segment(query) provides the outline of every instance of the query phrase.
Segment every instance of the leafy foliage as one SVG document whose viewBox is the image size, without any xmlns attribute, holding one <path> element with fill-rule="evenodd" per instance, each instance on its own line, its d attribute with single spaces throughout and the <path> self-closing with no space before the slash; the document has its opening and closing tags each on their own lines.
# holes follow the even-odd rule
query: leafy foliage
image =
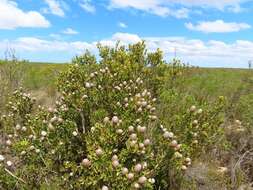
<svg viewBox="0 0 253 190">
<path fill-rule="evenodd" d="M 82 56 L 74 58 L 73 63 L 68 70 L 62 73 L 58 81 L 59 98 L 53 106 L 48 108 L 34 106 L 34 101 L 29 94 L 24 93 L 22 88 L 15 92 L 11 101 L 8 105 L 8 113 L 1 117 L 1 131 L 6 142 L 1 151 L 4 155 L 2 161 L 0 181 L 4 188 L 34 188 L 41 189 L 50 185 L 68 189 L 158 189 L 175 188 L 180 185 L 180 178 L 191 164 L 193 159 L 201 152 L 223 135 L 220 125 L 222 121 L 221 111 L 225 101 L 222 97 L 211 107 L 206 104 L 199 105 L 198 109 L 194 106 L 178 107 L 172 113 L 173 105 L 177 104 L 177 97 L 182 98 L 183 94 L 176 94 L 174 87 L 176 81 L 186 69 L 180 62 L 175 60 L 172 64 L 166 64 L 162 57 L 162 52 L 158 50 L 152 53 L 147 52 L 144 41 L 127 47 L 118 45 L 114 48 L 99 46 L 101 60 L 97 61 L 94 56 L 87 52 Z M 165 83 L 166 79 L 170 79 L 171 89 L 167 89 Z M 13 180 L 17 181 L 14 185 Z"/>
</svg>

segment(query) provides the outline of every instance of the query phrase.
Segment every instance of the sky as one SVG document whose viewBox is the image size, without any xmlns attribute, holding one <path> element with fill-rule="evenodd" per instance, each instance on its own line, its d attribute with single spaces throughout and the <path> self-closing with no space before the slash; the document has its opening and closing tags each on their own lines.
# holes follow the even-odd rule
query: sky
<svg viewBox="0 0 253 190">
<path fill-rule="evenodd" d="M 102 45 L 114 46 L 118 40 L 122 44 L 137 43 L 138 41 L 145 40 L 148 50 L 152 52 L 159 48 L 164 52 L 164 56 L 166 60 L 174 59 L 176 51 L 176 58 L 193 65 L 205 67 L 227 67 L 244 68 L 248 67 L 248 61 L 253 59 L 253 0 L 15 0 L 0 0 L 0 58 L 4 58 L 6 49 L 14 49 L 16 56 L 20 59 L 27 59 L 31 61 L 54 62 L 70 62 L 74 55 L 79 55 L 87 49 L 97 55 L 98 53 L 96 45 L 99 41 Z"/>
</svg>

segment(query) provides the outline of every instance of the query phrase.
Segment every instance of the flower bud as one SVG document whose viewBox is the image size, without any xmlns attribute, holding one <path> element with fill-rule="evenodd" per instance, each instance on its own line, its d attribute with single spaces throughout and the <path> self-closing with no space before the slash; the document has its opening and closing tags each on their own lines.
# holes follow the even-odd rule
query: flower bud
<svg viewBox="0 0 253 190">
<path fill-rule="evenodd" d="M 176 151 L 180 150 L 180 149 L 182 145 L 181 144 L 177 144 L 175 148 Z"/>
<path fill-rule="evenodd" d="M 138 183 L 143 184 L 141 185 L 145 184 L 145 183 L 147 180 L 148 179 L 144 176 L 142 176 L 138 179 Z"/>
<path fill-rule="evenodd" d="M 11 167 L 13 163 L 11 161 L 7 161 L 6 163 L 8 167 Z"/>
<path fill-rule="evenodd" d="M 176 140 L 173 140 L 170 144 L 170 146 L 175 147 L 178 145 Z"/>
<path fill-rule="evenodd" d="M 86 89 L 87 88 L 91 88 L 91 84 L 87 82 L 85 84 Z"/>
<path fill-rule="evenodd" d="M 129 132 L 134 132 L 134 127 L 133 126 L 129 126 L 128 129 Z"/>
<path fill-rule="evenodd" d="M 29 148 L 29 150 L 34 150 L 35 148 L 32 144 Z"/>
<path fill-rule="evenodd" d="M 12 144 L 11 140 L 7 140 L 6 143 L 7 146 L 10 146 Z"/>
<path fill-rule="evenodd" d="M 134 183 L 134 187 L 135 189 L 139 189 L 140 188 L 140 184 L 138 183 Z"/>
<path fill-rule="evenodd" d="M 109 188 L 108 187 L 104 185 L 104 187 L 103 185 L 101 190 L 109 190 Z"/>
<path fill-rule="evenodd" d="M 144 144 L 143 143 L 139 143 L 139 148 L 142 149 L 144 148 Z"/>
<path fill-rule="evenodd" d="M 198 124 L 198 120 L 194 120 L 192 124 L 194 125 L 192 126 L 197 126 Z"/>
<path fill-rule="evenodd" d="M 40 149 L 36 149 L 35 151 L 36 153 L 40 153 Z"/>
<path fill-rule="evenodd" d="M 146 146 L 150 145 L 151 141 L 150 143 L 150 139 L 145 139 L 144 142 L 145 147 Z"/>
<path fill-rule="evenodd" d="M 118 160 L 118 156 L 117 155 L 113 155 L 112 157 L 112 161 L 117 160 Z"/>
<path fill-rule="evenodd" d="M 77 136 L 78 134 L 78 132 L 77 131 L 73 131 L 72 134 L 73 136 Z"/>
<path fill-rule="evenodd" d="M 190 112 L 195 112 L 196 110 L 196 106 L 192 105 L 194 106 L 192 106 L 191 105 Z"/>
<path fill-rule="evenodd" d="M 204 111 L 202 109 L 198 109 L 197 112 L 197 114 L 200 114 Z"/>
<path fill-rule="evenodd" d="M 131 180 L 134 178 L 134 174 L 132 173 L 128 173 L 127 176 L 128 179 Z"/>
<path fill-rule="evenodd" d="M 182 165 L 181 169 L 184 171 L 187 170 L 187 166 L 183 165 Z"/>
<path fill-rule="evenodd" d="M 110 120 L 109 117 L 105 117 L 103 120 L 104 123 L 109 123 Z"/>
<path fill-rule="evenodd" d="M 185 160 L 187 162 L 191 162 L 191 159 L 187 157 Z"/>
<path fill-rule="evenodd" d="M 0 155 L 0 162 L 3 162 L 5 159 L 6 158 L 2 155 Z"/>
<path fill-rule="evenodd" d="M 86 158 L 82 160 L 82 165 L 86 167 L 89 167 L 91 165 L 91 161 L 88 159 Z"/>
<path fill-rule="evenodd" d="M 63 122 L 63 119 L 62 118 L 58 118 L 58 122 L 61 123 Z"/>
<path fill-rule="evenodd" d="M 141 133 L 144 133 L 146 131 L 146 127 L 145 126 L 141 127 L 139 124 L 137 127 L 137 131 Z"/>
<path fill-rule="evenodd" d="M 119 118 L 117 116 L 113 116 L 112 118 L 112 122 L 115 124 L 119 123 Z"/>
<path fill-rule="evenodd" d="M 118 134 L 122 134 L 123 132 L 123 130 L 121 129 L 117 129 L 116 132 Z"/>
<path fill-rule="evenodd" d="M 137 135 L 134 133 L 130 135 L 130 139 L 133 140 L 137 140 Z"/>
<path fill-rule="evenodd" d="M 131 140 L 130 143 L 130 147 L 135 147 L 135 146 L 137 142 L 136 140 Z"/>
<path fill-rule="evenodd" d="M 148 181 L 152 184 L 154 184 L 155 183 L 155 179 L 153 178 L 149 178 Z"/>
<path fill-rule="evenodd" d="M 41 136 L 45 137 L 47 134 L 47 132 L 45 131 L 41 131 Z"/>
<path fill-rule="evenodd" d="M 101 156 L 103 154 L 103 150 L 100 148 L 99 148 L 95 151 L 97 156 Z"/>
<path fill-rule="evenodd" d="M 21 128 L 20 124 L 17 124 L 15 128 L 17 129 L 15 130 L 20 130 Z"/>
<path fill-rule="evenodd" d="M 155 115 L 151 115 L 150 117 L 152 121 L 153 121 L 157 120 L 157 116 Z"/>
<path fill-rule="evenodd" d="M 134 171 L 138 173 L 142 170 L 142 165 L 140 164 L 136 164 L 134 168 Z"/>
<path fill-rule="evenodd" d="M 175 135 L 171 132 L 165 131 L 163 135 L 164 137 L 164 138 L 168 139 L 169 138 L 173 138 L 174 136 Z"/>
<path fill-rule="evenodd" d="M 128 169 L 127 168 L 123 168 L 122 171 L 123 176 L 124 175 L 128 174 Z"/>
<path fill-rule="evenodd" d="M 141 103 L 142 107 L 146 107 L 147 106 L 147 102 L 145 101 L 144 101 Z"/>
<path fill-rule="evenodd" d="M 113 167 L 118 167 L 119 165 L 119 161 L 117 160 L 113 160 L 112 163 Z"/>
</svg>

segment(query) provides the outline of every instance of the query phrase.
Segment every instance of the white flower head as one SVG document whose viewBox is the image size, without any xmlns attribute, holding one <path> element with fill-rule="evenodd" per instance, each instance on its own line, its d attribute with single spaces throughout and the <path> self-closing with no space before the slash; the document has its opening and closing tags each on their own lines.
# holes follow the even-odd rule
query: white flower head
<svg viewBox="0 0 253 190">
<path fill-rule="evenodd" d="M 0 155 L 0 162 L 4 161 L 5 159 L 6 158 L 2 155 Z"/>
<path fill-rule="evenodd" d="M 42 131 L 41 134 L 41 136 L 45 137 L 47 134 L 47 132 L 46 131 Z"/>
<path fill-rule="evenodd" d="M 7 140 L 6 143 L 6 145 L 10 146 L 12 144 L 11 140 Z"/>
<path fill-rule="evenodd" d="M 13 163 L 11 161 L 7 161 L 6 163 L 8 167 L 11 167 Z"/>
<path fill-rule="evenodd" d="M 77 131 L 73 131 L 72 135 L 75 136 L 79 135 L 78 134 L 78 132 Z"/>
<path fill-rule="evenodd" d="M 16 130 L 20 130 L 21 128 L 20 124 L 17 124 L 16 126 Z"/>
<path fill-rule="evenodd" d="M 108 187 L 104 185 L 102 188 L 102 190 L 109 190 L 109 188 Z"/>
<path fill-rule="evenodd" d="M 27 131 L 27 128 L 25 126 L 20 129 L 24 132 Z"/>
</svg>

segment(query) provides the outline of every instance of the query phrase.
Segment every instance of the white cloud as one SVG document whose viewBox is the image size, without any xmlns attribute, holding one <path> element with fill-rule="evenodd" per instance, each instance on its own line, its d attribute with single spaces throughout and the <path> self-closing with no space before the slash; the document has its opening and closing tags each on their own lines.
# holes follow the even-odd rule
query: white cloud
<svg viewBox="0 0 253 190">
<path fill-rule="evenodd" d="M 114 41 L 120 41 L 124 43 L 136 43 L 140 41 L 141 41 L 141 39 L 138 35 L 134 34 L 124 33 L 115 33 L 112 37 L 111 39 Z"/>
<path fill-rule="evenodd" d="M 185 8 L 176 9 L 172 9 L 166 6 L 165 5 L 162 1 L 158 0 L 137 0 L 139 1 L 133 0 L 110 0 L 109 8 L 112 9 L 118 8 L 121 9 L 133 8 L 134 9 L 150 13 L 160 16 L 164 17 L 169 16 L 173 16 L 177 18 L 187 18 L 188 16 L 189 10 Z"/>
<path fill-rule="evenodd" d="M 109 8 L 116 9 L 114 8 L 121 9 L 129 9 L 129 8 L 138 10 L 154 14 L 156 15 L 165 17 L 166 16 L 173 16 L 177 18 L 187 18 L 191 12 L 194 13 L 194 10 L 189 10 L 192 8 L 205 8 L 203 9 L 211 8 L 223 11 L 227 10 L 236 13 L 242 11 L 243 9 L 240 5 L 244 3 L 253 0 L 137 0 L 110 0 L 109 3 Z M 178 5 L 182 8 L 174 8 L 178 6 Z"/>
<path fill-rule="evenodd" d="M 189 39 L 182 37 L 141 37 L 135 34 L 123 33 L 115 33 L 112 37 L 99 41 L 104 45 L 114 46 L 119 39 L 122 44 L 135 43 L 144 39 L 150 52 L 160 48 L 164 53 L 165 57 L 169 60 L 173 58 L 175 49 L 176 48 L 178 57 L 184 61 L 194 65 L 214 67 L 247 67 L 247 61 L 253 58 L 253 41 L 248 41 L 238 40 L 231 43 L 227 43 L 220 41 L 211 40 L 206 42 L 198 39 Z M 48 54 L 52 55 L 53 59 L 56 59 L 56 55 L 68 55 L 69 56 L 67 61 L 71 60 L 72 56 L 82 53 L 86 48 L 97 55 L 96 45 L 98 41 L 91 42 L 79 41 L 68 42 L 59 40 L 47 40 L 30 37 L 23 37 L 12 41 L 4 40 L 0 42 L 0 51 L 3 52 L 9 43 L 16 51 L 22 55 L 30 52 L 33 55 L 48 55 Z M 51 60 L 39 60 L 42 61 L 53 61 Z M 59 59 L 63 57 L 59 56 Z"/>
<path fill-rule="evenodd" d="M 63 34 L 74 35 L 78 34 L 79 32 L 74 30 L 71 28 L 67 28 L 63 31 L 62 32 Z"/>
<path fill-rule="evenodd" d="M 47 8 L 43 9 L 43 12 L 47 13 L 51 13 L 58 16 L 62 17 L 66 16 L 65 15 L 63 8 L 61 6 L 61 2 L 57 0 L 44 0 L 46 4 L 47 4 L 49 8 Z"/>
<path fill-rule="evenodd" d="M 119 21 L 118 26 L 122 28 L 127 28 L 128 27 L 125 23 L 121 22 L 120 23 Z"/>
<path fill-rule="evenodd" d="M 91 13 L 95 13 L 96 11 L 95 5 L 94 7 L 91 3 L 91 0 L 81 0 L 81 2 L 79 4 L 85 11 Z"/>
<path fill-rule="evenodd" d="M 18 9 L 18 4 L 13 1 L 4 0 L 0 0 L 0 29 L 14 29 L 20 27 L 48 27 L 50 26 L 50 22 L 44 17 L 39 13 L 35 11 L 31 11 L 25 12 L 19 8 Z"/>
<path fill-rule="evenodd" d="M 179 4 L 190 7 L 195 7 L 210 8 L 214 8 L 216 9 L 223 10 L 226 8 L 235 8 L 238 10 L 240 6 L 239 5 L 252 0 L 200 0 L 202 1 L 198 0 L 163 0 L 159 2 L 168 3 Z"/>
<path fill-rule="evenodd" d="M 182 9 L 172 10 L 172 11 L 171 15 L 177 18 L 188 18 L 189 14 L 190 14 L 190 10 L 186 8 L 180 8 Z"/>
<path fill-rule="evenodd" d="M 18 51 L 23 52 L 29 51 L 31 52 L 35 52 L 39 53 L 40 52 L 68 52 L 80 53 L 86 49 L 90 49 L 92 50 L 96 47 L 95 45 L 84 42 L 79 41 L 69 42 L 57 40 L 46 40 L 38 38 L 32 37 L 22 37 L 13 41 L 5 40 L 1 42 L 0 49 L 2 50 L 6 48 L 6 44 L 8 44 Z"/>
<path fill-rule="evenodd" d="M 234 32 L 238 32 L 238 31 L 251 28 L 251 27 L 249 24 L 245 23 L 227 22 L 222 21 L 224 20 L 215 20 L 217 21 L 213 21 L 199 22 L 199 23 L 195 25 L 191 23 L 186 23 L 185 26 L 189 29 L 194 31 L 198 31 L 206 33 L 221 33 Z"/>
<path fill-rule="evenodd" d="M 115 46 L 116 42 L 120 42 L 120 43 L 125 45 L 130 44 L 136 43 L 141 41 L 142 40 L 139 36 L 135 34 L 123 33 L 118 32 L 118 33 L 113 34 L 113 36 L 112 37 L 108 39 L 100 40 L 99 43 L 102 43 L 100 44 L 108 46 L 113 47 Z M 94 44 L 98 43 L 96 42 L 92 43 Z"/>
</svg>

